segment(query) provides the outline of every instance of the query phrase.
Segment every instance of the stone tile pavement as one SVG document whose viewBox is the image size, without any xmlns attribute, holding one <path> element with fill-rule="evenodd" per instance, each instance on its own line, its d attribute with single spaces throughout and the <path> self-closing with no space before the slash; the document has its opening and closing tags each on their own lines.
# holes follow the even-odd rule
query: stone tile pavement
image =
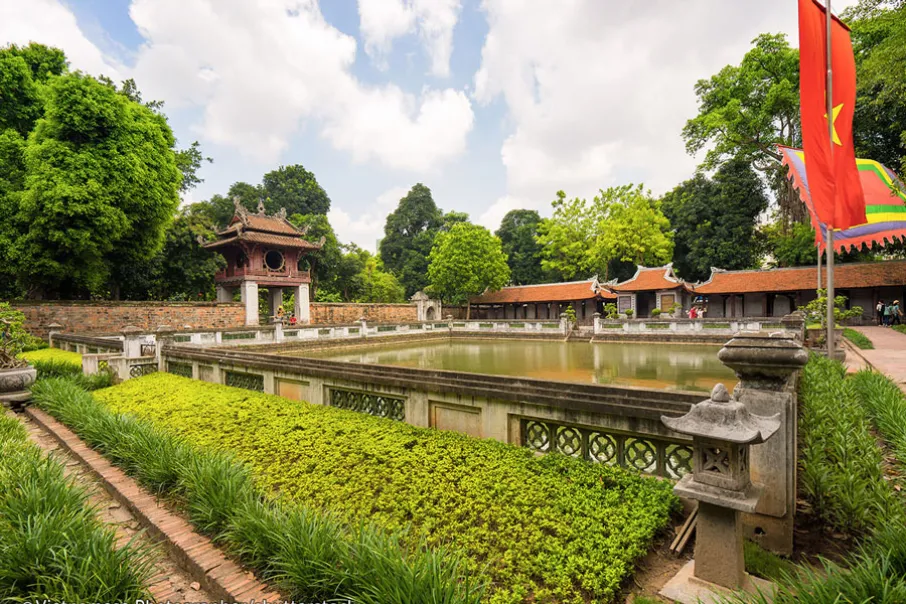
<svg viewBox="0 0 906 604">
<path fill-rule="evenodd" d="M 863 326 L 854 328 L 868 337 L 873 342 L 874 350 L 859 350 L 863 357 L 876 369 L 884 373 L 900 386 L 906 393 L 906 335 L 890 328 L 874 326 Z"/>
</svg>

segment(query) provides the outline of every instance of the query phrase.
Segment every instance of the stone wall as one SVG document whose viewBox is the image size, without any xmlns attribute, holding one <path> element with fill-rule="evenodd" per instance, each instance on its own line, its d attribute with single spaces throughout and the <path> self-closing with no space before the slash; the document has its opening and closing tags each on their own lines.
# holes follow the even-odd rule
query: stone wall
<svg viewBox="0 0 906 604">
<path fill-rule="evenodd" d="M 244 306 L 238 303 L 192 302 L 135 302 L 113 301 L 19 301 L 10 304 L 26 315 L 26 328 L 33 334 L 46 339 L 48 335 L 48 324 L 57 323 L 63 326 L 63 331 L 83 334 L 100 333 L 117 333 L 125 326 L 132 325 L 144 330 L 152 331 L 161 325 L 168 325 L 181 330 L 186 324 L 196 328 L 219 328 L 240 327 L 245 324 Z"/>
</svg>

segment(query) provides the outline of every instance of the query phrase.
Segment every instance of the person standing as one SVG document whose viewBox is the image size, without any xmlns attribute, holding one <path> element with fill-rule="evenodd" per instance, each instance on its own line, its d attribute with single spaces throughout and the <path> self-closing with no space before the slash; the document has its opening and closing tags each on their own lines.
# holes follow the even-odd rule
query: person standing
<svg viewBox="0 0 906 604">
<path fill-rule="evenodd" d="M 877 322 L 878 326 L 884 326 L 884 315 L 885 305 L 883 300 L 879 300 L 876 306 Z"/>
<path fill-rule="evenodd" d="M 884 312 L 884 326 L 889 327 L 891 323 L 891 313 L 892 305 L 885 305 Z"/>
<path fill-rule="evenodd" d="M 901 325 L 901 320 L 902 312 L 900 308 L 899 301 L 895 300 L 892 307 L 891 314 L 891 319 L 892 325 Z"/>
</svg>

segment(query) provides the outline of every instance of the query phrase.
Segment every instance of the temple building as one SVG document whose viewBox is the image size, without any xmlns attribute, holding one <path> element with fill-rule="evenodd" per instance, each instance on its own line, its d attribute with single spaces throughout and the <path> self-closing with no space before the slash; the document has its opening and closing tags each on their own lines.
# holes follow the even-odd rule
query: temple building
<svg viewBox="0 0 906 604">
<path fill-rule="evenodd" d="M 273 317 L 282 305 L 284 289 L 295 295 L 294 312 L 299 323 L 308 323 L 310 319 L 309 298 L 310 275 L 307 254 L 322 248 L 324 239 L 317 243 L 308 242 L 304 237 L 306 232 L 293 226 L 286 218 L 285 209 L 272 216 L 267 216 L 260 200 L 257 214 L 250 213 L 235 197 L 235 214 L 226 228 L 217 233 L 217 240 L 203 243 L 203 247 L 220 252 L 227 260 L 227 267 L 215 276 L 218 302 L 231 302 L 237 288 L 246 307 L 246 325 L 259 324 L 258 297 L 259 286 L 269 291 L 270 313 Z"/>
<path fill-rule="evenodd" d="M 591 325 L 596 312 L 603 313 L 603 304 L 616 301 L 616 295 L 605 288 L 595 279 L 582 281 L 507 287 L 475 297 L 470 300 L 470 317 L 477 319 L 528 319 L 559 320 L 560 315 L 568 306 L 572 306 L 576 314 L 577 322 L 581 325 Z"/>
<path fill-rule="evenodd" d="M 731 271 L 715 268 L 707 281 L 697 283 L 687 282 L 674 275 L 672 264 L 659 267 L 639 267 L 633 277 L 621 282 L 614 281 L 601 283 L 596 279 L 567 283 L 509 287 L 470 299 L 472 317 L 484 319 L 555 319 L 568 306 L 574 306 L 579 324 L 591 324 L 595 311 L 604 314 L 603 304 L 615 302 L 620 313 L 632 308 L 634 317 L 647 318 L 656 307 L 666 314 L 678 303 L 686 312 L 694 303 L 706 308 L 705 318 L 740 317 L 780 317 L 815 299 L 818 285 L 816 266 L 756 270 Z M 874 320 L 876 302 L 882 299 L 887 302 L 906 300 L 906 260 L 885 262 L 836 264 L 835 269 L 835 294 L 847 297 L 847 307 L 860 306 L 863 310 L 863 320 Z M 822 269 L 822 287 L 827 275 Z"/>
</svg>

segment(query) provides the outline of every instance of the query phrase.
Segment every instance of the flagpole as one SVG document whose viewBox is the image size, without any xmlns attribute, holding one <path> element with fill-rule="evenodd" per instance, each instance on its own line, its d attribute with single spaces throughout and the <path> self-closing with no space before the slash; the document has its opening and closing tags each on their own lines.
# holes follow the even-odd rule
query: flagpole
<svg viewBox="0 0 906 604">
<path fill-rule="evenodd" d="M 820 245 L 816 245 L 817 251 L 817 290 L 821 290 L 821 273 L 822 257 L 822 253 Z M 820 233 L 820 226 L 819 231 Z"/>
<path fill-rule="evenodd" d="M 835 210 L 831 222 L 827 225 L 825 246 L 827 257 L 826 263 L 827 305 L 827 332 L 826 341 L 828 358 L 833 358 L 835 349 L 834 334 L 835 323 L 834 310 L 834 251 L 833 234 L 835 214 Z M 826 0 L 826 65 L 827 69 L 826 84 L 826 114 L 828 125 L 828 130 L 830 153 L 832 159 L 834 150 L 833 131 L 833 99 L 832 76 L 832 23 L 831 0 Z M 836 193 L 835 198 L 831 207 L 836 208 Z"/>
</svg>

